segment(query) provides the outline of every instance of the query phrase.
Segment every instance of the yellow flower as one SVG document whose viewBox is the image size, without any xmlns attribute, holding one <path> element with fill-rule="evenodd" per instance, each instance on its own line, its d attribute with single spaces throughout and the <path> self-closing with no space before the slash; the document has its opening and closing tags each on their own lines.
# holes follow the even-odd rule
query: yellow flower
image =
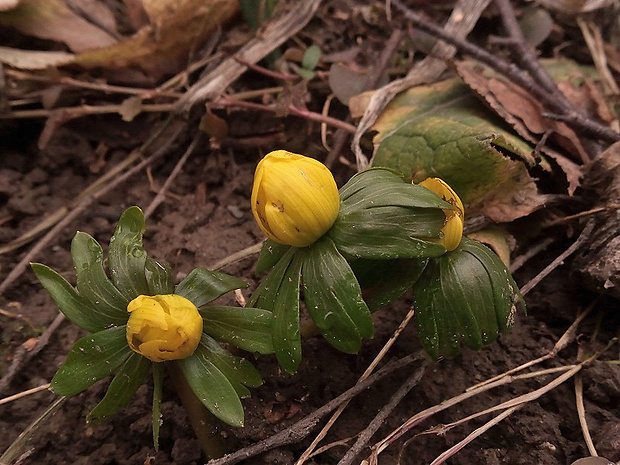
<svg viewBox="0 0 620 465">
<path fill-rule="evenodd" d="M 130 315 L 127 325 L 126 338 L 131 349 L 154 362 L 159 362 L 182 359 L 192 355 L 199 343 L 202 333 L 203 321 L 195 305 L 183 296 L 171 294 L 150 296 L 141 295 L 134 299 L 128 304 L 127 309 Z"/>
<path fill-rule="evenodd" d="M 464 207 L 459 197 L 449 185 L 439 178 L 428 178 L 418 184 L 430 190 L 455 207 L 454 210 L 444 210 L 446 217 L 444 225 L 441 230 L 444 236 L 437 241 L 445 247 L 447 251 L 452 251 L 460 244 L 463 233 L 464 217 Z"/>
<path fill-rule="evenodd" d="M 269 238 L 278 243 L 298 247 L 304 247 L 313 243 L 327 232 L 335 221 L 339 211 L 340 201 L 337 185 L 329 169 L 317 160 L 282 150 L 277 150 L 266 155 L 256 168 L 251 201 L 253 214 L 260 228 Z"/>
</svg>

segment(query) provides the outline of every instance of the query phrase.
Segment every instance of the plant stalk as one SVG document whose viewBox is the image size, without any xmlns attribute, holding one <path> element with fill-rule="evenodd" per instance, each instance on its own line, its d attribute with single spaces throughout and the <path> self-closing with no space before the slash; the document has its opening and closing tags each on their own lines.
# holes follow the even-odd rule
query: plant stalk
<svg viewBox="0 0 620 465">
<path fill-rule="evenodd" d="M 196 396 L 187 382 L 180 369 L 175 363 L 166 365 L 174 385 L 174 387 L 186 411 L 193 430 L 203 451 L 208 459 L 212 459 L 222 457 L 225 453 L 225 446 L 221 437 L 218 433 L 218 428 L 213 416 Z"/>
</svg>

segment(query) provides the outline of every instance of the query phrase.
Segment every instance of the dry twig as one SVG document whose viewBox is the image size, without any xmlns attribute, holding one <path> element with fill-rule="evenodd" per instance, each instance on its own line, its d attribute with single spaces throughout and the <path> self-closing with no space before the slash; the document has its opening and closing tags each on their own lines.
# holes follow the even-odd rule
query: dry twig
<svg viewBox="0 0 620 465">
<path fill-rule="evenodd" d="M 586 226 L 576 241 L 565 251 L 520 289 L 523 296 L 524 296 L 543 280 L 546 276 L 559 266 L 563 264 L 565 259 L 567 258 L 580 248 L 587 240 L 593 229 L 594 224 L 591 220 Z"/>
<path fill-rule="evenodd" d="M 608 127 L 586 116 L 582 112 L 571 105 L 567 107 L 552 95 L 526 72 L 513 64 L 509 63 L 464 39 L 453 35 L 412 11 L 400 0 L 392 0 L 393 5 L 402 11 L 407 19 L 413 23 L 416 27 L 458 48 L 460 52 L 471 56 L 502 74 L 523 88 L 539 100 L 554 113 L 554 117 L 566 122 L 574 129 L 580 130 L 596 138 L 612 143 L 620 140 L 620 134 Z M 551 113 L 545 116 L 550 117 Z"/>
<path fill-rule="evenodd" d="M 344 456 L 338 463 L 338 465 L 351 465 L 357 456 L 367 444 L 375 433 L 401 401 L 421 380 L 430 361 L 427 360 L 423 365 L 413 372 L 410 376 L 391 397 L 389 401 L 385 405 L 373 419 L 365 430 L 361 432 L 355 444 L 348 450 Z"/>
<path fill-rule="evenodd" d="M 403 32 L 400 30 L 395 30 L 386 43 L 377 64 L 372 69 L 371 73 L 368 77 L 364 90 L 368 91 L 376 88 L 381 78 L 388 66 L 392 57 L 396 51 L 402 40 Z M 348 133 L 339 128 L 334 135 L 334 143 L 325 161 L 325 165 L 331 168 L 338 157 L 347 140 Z M 351 119 L 350 114 L 347 118 L 348 123 Z"/>
<path fill-rule="evenodd" d="M 164 201 L 166 193 L 174 180 L 181 171 L 185 163 L 194 150 L 201 136 L 200 131 L 195 137 L 179 160 L 161 188 L 159 189 L 155 198 L 151 202 L 144 212 L 145 219 L 149 218 L 158 206 Z"/>
<path fill-rule="evenodd" d="M 360 377 L 358 383 L 363 381 L 368 378 L 384 357 L 413 317 L 414 315 L 414 310 L 412 307 L 408 312 L 403 320 L 390 338 L 382 348 L 378 354 Z M 310 445 L 296 462 L 296 465 L 301 465 L 311 456 L 313 451 L 321 440 L 325 437 L 330 429 L 348 405 L 348 400 L 339 406 L 330 419 Z"/>
<path fill-rule="evenodd" d="M 310 434 L 313 429 L 323 417 L 345 402 L 357 395 L 384 377 L 420 359 L 419 355 L 415 354 L 404 357 L 388 364 L 364 381 L 357 384 L 334 399 L 293 425 L 258 443 L 251 445 L 219 459 L 209 461 L 207 465 L 232 465 L 265 452 L 281 446 L 298 442 Z"/>
<path fill-rule="evenodd" d="M 352 148 L 356 157 L 358 171 L 362 171 L 368 167 L 369 162 L 360 145 L 361 138 L 374 123 L 382 111 L 397 94 L 410 87 L 433 81 L 446 69 L 446 61 L 453 57 L 456 50 L 454 46 L 441 42 L 433 47 L 431 54 L 410 70 L 405 78 L 393 81 L 375 92 L 372 96 L 363 116 L 357 127 L 352 143 Z M 460 38 L 465 37 L 474 27 L 490 0 L 460 0 L 454 8 L 445 26 L 445 33 Z"/>
<path fill-rule="evenodd" d="M 247 67 L 241 63 L 257 63 L 292 36 L 298 32 L 310 21 L 320 4 L 322 0 L 305 0 L 296 3 L 288 13 L 279 19 L 270 21 L 260 33 L 237 52 L 235 56 L 226 60 L 194 84 L 179 101 L 177 105 L 177 111 L 186 112 L 195 104 L 221 95 L 229 85 L 245 72 Z"/>
<path fill-rule="evenodd" d="M 484 385 L 492 383 L 507 376 L 510 376 L 518 372 L 553 358 L 562 350 L 577 338 L 577 330 L 580 324 L 583 320 L 591 311 L 594 307 L 596 300 L 585 310 L 578 315 L 568 329 L 564 333 L 548 353 L 536 359 L 527 362 L 519 366 L 509 370 L 497 376 L 491 378 L 473 386 L 467 389 L 467 391 L 474 390 Z"/>
<path fill-rule="evenodd" d="M 0 406 L 14 401 L 33 394 L 49 389 L 51 383 L 48 383 L 23 391 L 13 395 L 0 399 Z"/>
<path fill-rule="evenodd" d="M 31 348 L 27 347 L 25 343 L 20 346 L 14 355 L 13 360 L 5 375 L 0 380 L 0 393 L 2 393 L 10 384 L 14 377 L 18 374 L 20 369 L 24 366 L 47 345 L 52 335 L 64 320 L 64 315 L 60 312 L 42 335 L 37 340 L 36 344 Z"/>
</svg>

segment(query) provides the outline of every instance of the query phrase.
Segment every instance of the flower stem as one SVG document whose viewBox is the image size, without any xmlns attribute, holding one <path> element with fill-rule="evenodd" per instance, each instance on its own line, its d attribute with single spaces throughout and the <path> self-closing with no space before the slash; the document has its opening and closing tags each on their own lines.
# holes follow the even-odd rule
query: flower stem
<svg viewBox="0 0 620 465">
<path fill-rule="evenodd" d="M 203 451 L 208 459 L 212 459 L 222 457 L 225 452 L 225 447 L 221 437 L 218 433 L 218 429 L 213 416 L 196 396 L 185 379 L 179 367 L 175 363 L 166 364 L 176 391 L 186 411 L 193 430 Z"/>
</svg>

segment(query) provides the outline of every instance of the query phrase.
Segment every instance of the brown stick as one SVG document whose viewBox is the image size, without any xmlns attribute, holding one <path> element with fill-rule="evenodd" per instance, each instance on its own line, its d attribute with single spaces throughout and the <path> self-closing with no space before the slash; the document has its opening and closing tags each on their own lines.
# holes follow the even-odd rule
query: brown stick
<svg viewBox="0 0 620 465">
<path fill-rule="evenodd" d="M 379 412 L 364 431 L 363 430 L 355 443 L 338 463 L 338 465 L 351 465 L 356 457 L 368 443 L 372 437 L 387 418 L 398 405 L 403 398 L 410 392 L 412 388 L 416 386 L 422 378 L 426 369 L 430 362 L 427 361 L 415 371 L 410 376 L 399 388 L 392 396 L 389 401 Z"/>
<path fill-rule="evenodd" d="M 195 104 L 212 98 L 216 98 L 224 92 L 228 86 L 246 71 L 247 67 L 239 62 L 256 63 L 262 59 L 304 27 L 314 15 L 322 0 L 307 0 L 295 2 L 293 8 L 284 16 L 269 23 L 261 33 L 251 40 L 232 57 L 226 60 L 192 86 L 178 102 L 177 107 L 177 112 L 187 112 Z"/>
<path fill-rule="evenodd" d="M 365 91 L 375 89 L 388 66 L 391 58 L 394 54 L 402 40 L 403 32 L 400 30 L 395 30 L 388 40 L 376 66 L 370 72 L 364 89 Z M 334 142 L 332 148 L 325 161 L 327 167 L 331 168 L 337 159 L 347 140 L 348 134 L 344 129 L 338 129 L 334 135 Z M 351 118 L 349 115 L 346 121 L 350 122 Z"/>
<path fill-rule="evenodd" d="M 264 440 L 218 459 L 209 461 L 207 465 L 233 465 L 241 461 L 278 447 L 299 442 L 307 436 L 324 416 L 334 410 L 341 404 L 357 395 L 384 377 L 416 361 L 420 358 L 416 353 L 402 358 L 387 365 L 364 381 L 357 384 L 334 399 L 290 427 Z"/>
<path fill-rule="evenodd" d="M 28 265 L 60 232 L 84 211 L 95 201 L 115 188 L 158 158 L 166 154 L 168 150 L 177 137 L 183 130 L 183 123 L 178 120 L 178 126 L 174 129 L 174 133 L 170 135 L 168 141 L 150 156 L 142 162 L 115 179 L 104 188 L 83 200 L 45 235 L 23 258 L 12 270 L 0 285 L 0 295 L 2 295 L 7 289 L 26 269 Z"/>
<path fill-rule="evenodd" d="M 596 138 L 612 143 L 620 140 L 620 134 L 608 127 L 583 115 L 571 105 L 570 109 L 565 108 L 558 100 L 540 85 L 526 72 L 515 65 L 507 62 L 466 40 L 451 36 L 438 26 L 421 17 L 403 4 L 401 0 L 392 0 L 393 5 L 403 12 L 406 18 L 414 24 L 417 28 L 434 36 L 454 46 L 462 53 L 468 54 L 499 72 L 526 90 L 538 99 L 553 112 L 561 115 L 563 120 L 573 128 L 580 130 Z"/>
</svg>

